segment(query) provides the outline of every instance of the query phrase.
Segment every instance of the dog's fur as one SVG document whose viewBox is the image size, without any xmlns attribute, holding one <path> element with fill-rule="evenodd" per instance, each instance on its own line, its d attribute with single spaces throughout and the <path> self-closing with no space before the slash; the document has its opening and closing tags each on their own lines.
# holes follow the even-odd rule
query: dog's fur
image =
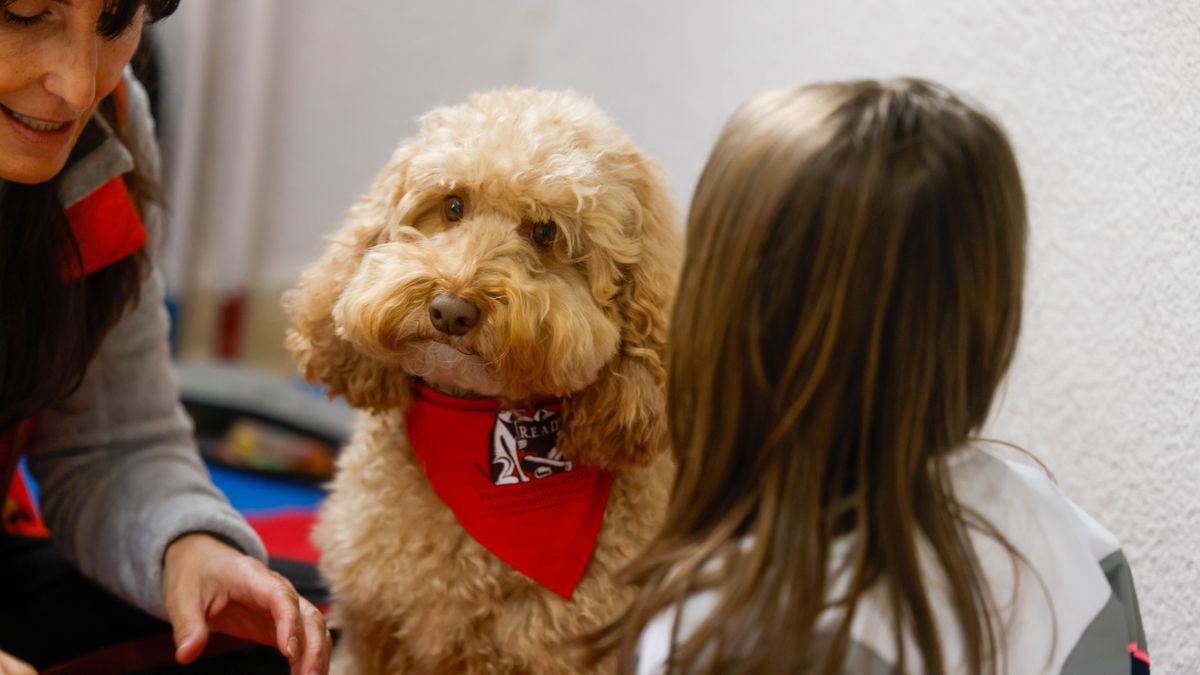
<svg viewBox="0 0 1200 675">
<path fill-rule="evenodd" d="M 582 671 L 570 639 L 612 618 L 631 597 L 613 576 L 657 532 L 672 475 L 664 424 L 664 353 L 667 313 L 676 278 L 679 250 L 675 211 L 659 164 L 641 154 L 613 122 L 589 101 L 569 92 L 505 90 L 471 97 L 465 105 L 434 110 L 423 118 L 419 134 L 399 147 L 368 193 L 359 200 L 319 261 L 306 271 L 284 301 L 293 323 L 287 343 L 307 376 L 362 410 L 356 434 L 339 459 L 337 474 L 314 536 L 322 552 L 321 570 L 332 587 L 336 621 L 344 631 L 334 659 L 337 673 L 562 673 Z M 407 442 L 402 418 L 414 376 L 445 391 L 493 396 L 515 404 L 541 394 L 562 397 L 565 423 L 558 445 L 568 459 L 614 471 L 613 488 L 593 558 L 569 602 L 505 565 L 470 537 L 433 492 Z M 451 338 L 433 329 L 427 303 L 441 292 L 469 299 L 482 310 L 480 322 L 466 336 Z M 559 232 L 552 246 L 540 250 L 529 238 L 531 224 L 553 220 Z M 468 211 L 461 222 L 446 223 L 440 209 L 448 194 L 465 198 Z"/>
</svg>

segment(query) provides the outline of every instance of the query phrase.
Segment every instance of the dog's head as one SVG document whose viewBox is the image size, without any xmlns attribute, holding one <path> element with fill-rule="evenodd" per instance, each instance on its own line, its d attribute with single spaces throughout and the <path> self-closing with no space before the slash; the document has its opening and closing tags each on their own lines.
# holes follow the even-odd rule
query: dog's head
<svg viewBox="0 0 1200 675">
<path fill-rule="evenodd" d="M 439 386 L 517 401 L 538 395 L 562 396 L 567 419 L 560 446 L 573 459 L 610 468 L 645 462 L 665 444 L 663 405 L 665 325 L 678 264 L 676 213 L 659 164 L 641 154 L 615 124 L 589 101 L 569 92 L 505 90 L 473 96 L 463 105 L 435 110 L 422 118 L 420 133 L 399 147 L 370 190 L 358 202 L 320 260 L 302 274 L 297 288 L 284 297 L 292 322 L 287 344 L 310 380 L 321 382 L 356 406 L 379 411 L 404 406 L 413 375 Z"/>
</svg>

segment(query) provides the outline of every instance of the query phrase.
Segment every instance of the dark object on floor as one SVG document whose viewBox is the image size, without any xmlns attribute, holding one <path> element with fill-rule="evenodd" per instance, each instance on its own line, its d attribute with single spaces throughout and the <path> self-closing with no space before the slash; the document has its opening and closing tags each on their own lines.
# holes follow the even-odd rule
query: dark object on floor
<svg viewBox="0 0 1200 675">
<path fill-rule="evenodd" d="M 267 474 L 288 480 L 305 482 L 324 481 L 331 477 L 334 455 L 351 433 L 353 413 L 346 407 L 323 399 L 316 393 L 286 379 L 267 373 L 214 362 L 180 363 L 181 395 L 185 406 L 195 421 L 197 439 L 202 453 L 207 459 L 232 467 Z"/>
<path fill-rule="evenodd" d="M 216 636 L 200 662 L 184 668 L 173 663 L 174 646 L 169 625 L 119 601 L 82 576 L 59 556 L 48 539 L 0 536 L 0 577 L 13 582 L 0 585 L 0 648 L 27 662 L 46 674 L 67 675 L 143 672 L 182 674 L 281 674 L 289 672 L 286 660 L 272 649 L 249 644 L 228 637 Z M 297 587 L 310 586 L 315 573 L 311 568 L 302 571 Z M 285 566 L 276 570 L 287 573 L 296 570 Z"/>
</svg>

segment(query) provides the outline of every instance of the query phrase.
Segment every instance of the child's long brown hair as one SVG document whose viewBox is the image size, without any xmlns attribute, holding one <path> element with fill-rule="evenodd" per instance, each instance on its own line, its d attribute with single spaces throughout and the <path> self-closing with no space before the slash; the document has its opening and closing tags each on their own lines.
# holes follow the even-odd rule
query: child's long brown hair
<svg viewBox="0 0 1200 675">
<path fill-rule="evenodd" d="M 856 607 L 869 591 L 893 612 L 896 635 L 911 636 L 925 673 L 944 674 L 941 641 L 921 567 L 918 540 L 945 573 L 945 591 L 959 623 L 969 673 L 996 671 L 1004 632 L 967 533 L 975 528 L 1003 540 L 986 522 L 957 503 L 945 460 L 981 427 L 1013 354 L 1020 323 L 1026 237 L 1026 206 L 1014 154 L 1000 127 L 941 86 L 918 80 L 826 84 L 764 93 L 744 105 L 727 124 L 700 179 L 689 214 L 686 259 L 670 332 L 669 423 L 680 470 L 663 534 L 629 570 L 642 591 L 624 617 L 599 636 L 600 652 L 618 650 L 628 670 L 640 632 L 652 618 L 706 587 L 719 593 L 716 608 L 700 627 L 673 647 L 669 673 L 840 672 Z M 836 569 L 831 544 L 844 535 L 854 545 Z M 844 593 L 830 597 L 835 576 L 845 580 Z M 896 641 L 903 670 L 904 642 Z"/>
</svg>

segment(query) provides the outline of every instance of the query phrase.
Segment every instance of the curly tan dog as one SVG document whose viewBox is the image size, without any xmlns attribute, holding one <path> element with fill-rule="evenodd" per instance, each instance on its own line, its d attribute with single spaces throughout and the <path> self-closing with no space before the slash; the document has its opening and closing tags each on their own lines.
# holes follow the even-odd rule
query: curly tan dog
<svg viewBox="0 0 1200 675">
<path fill-rule="evenodd" d="M 337 673 L 580 673 L 571 638 L 615 616 L 631 595 L 613 577 L 656 531 L 667 499 L 671 468 L 664 425 L 664 349 L 667 315 L 679 261 L 675 211 L 659 163 L 645 157 L 593 103 L 570 92 L 506 90 L 473 96 L 463 105 L 435 110 L 423 118 L 419 135 L 401 144 L 368 193 L 357 202 L 325 252 L 284 299 L 293 323 L 287 342 L 307 376 L 361 410 L 357 433 L 339 459 L 337 474 L 314 537 L 323 554 L 321 568 L 333 591 L 335 620 L 344 631 L 333 665 Z M 555 396 L 562 426 L 550 455 L 535 456 L 504 446 L 527 471 L 506 476 L 532 485 L 541 474 L 611 476 L 611 487 L 590 558 L 573 592 L 554 592 L 501 560 L 467 531 L 430 483 L 430 457 L 415 454 L 408 413 L 425 385 L 459 398 L 493 397 L 505 425 L 538 401 Z"/>
</svg>

